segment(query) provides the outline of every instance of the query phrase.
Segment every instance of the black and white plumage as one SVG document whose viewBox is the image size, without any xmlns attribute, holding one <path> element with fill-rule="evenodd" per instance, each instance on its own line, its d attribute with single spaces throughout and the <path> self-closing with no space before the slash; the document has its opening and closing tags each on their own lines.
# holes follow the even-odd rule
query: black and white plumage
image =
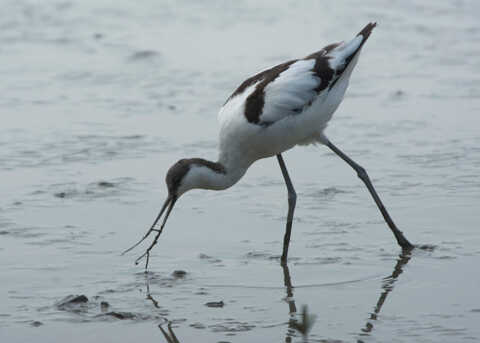
<svg viewBox="0 0 480 343">
<path fill-rule="evenodd" d="M 208 161 L 200 158 L 182 159 L 172 166 L 168 172 L 166 179 L 169 195 L 151 228 L 140 241 L 127 251 L 138 245 L 154 231 L 158 234 L 147 250 L 137 261 L 146 256 L 148 265 L 149 253 L 157 241 L 176 200 L 187 191 L 195 188 L 221 190 L 231 187 L 243 176 L 252 163 L 259 159 L 276 156 L 286 183 L 289 196 L 289 207 L 284 245 L 281 260 L 286 263 L 296 197 L 295 192 L 284 162 L 281 153 L 297 145 L 320 143 L 328 147 L 351 166 L 366 185 L 400 246 L 406 250 L 413 247 L 396 227 L 374 189 L 364 169 L 353 161 L 329 141 L 323 132 L 327 124 L 343 99 L 352 72 L 358 60 L 362 48 L 376 24 L 370 22 L 348 43 L 342 42 L 328 45 L 319 51 L 302 58 L 289 61 L 263 71 L 247 79 L 235 90 L 222 107 L 218 116 L 220 125 L 219 144 L 219 158 L 217 162 Z M 166 209 L 166 214 L 160 229 L 154 228 Z"/>
</svg>

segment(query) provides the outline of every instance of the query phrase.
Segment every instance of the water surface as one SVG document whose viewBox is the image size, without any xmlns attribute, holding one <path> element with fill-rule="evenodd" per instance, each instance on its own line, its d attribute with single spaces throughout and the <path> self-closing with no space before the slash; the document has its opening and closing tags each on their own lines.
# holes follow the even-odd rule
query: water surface
<svg viewBox="0 0 480 343">
<path fill-rule="evenodd" d="M 115 1 L 20 1 L 4 1 L 0 22 L 1 82 L 0 111 L 0 271 L 1 277 L 0 334 L 1 342 L 101 342 L 164 341 L 159 324 L 166 330 L 168 321 L 180 342 L 301 342 L 305 340 L 294 326 L 304 304 L 316 318 L 308 342 L 471 342 L 479 340 L 480 298 L 478 213 L 480 193 L 480 44 L 479 3 L 475 1 L 391 1 L 387 7 L 383 1 L 292 2 L 248 1 L 199 3 L 195 1 Z M 288 270 L 279 265 L 287 205 L 286 190 L 275 158 L 257 161 L 237 185 L 225 192 L 192 191 L 180 199 L 152 256 L 149 274 L 133 263 L 144 247 L 120 257 L 121 251 L 135 242 L 148 228 L 167 195 L 163 178 L 170 165 L 183 156 L 216 159 L 217 135 L 216 113 L 227 97 L 246 77 L 271 65 L 308 54 L 332 42 L 349 39 L 371 20 L 379 23 L 364 49 L 344 101 L 326 131 L 331 140 L 367 169 L 392 216 L 411 242 L 436 246 L 403 256 L 361 181 L 344 162 L 323 147 L 296 148 L 283 155 L 298 194 Z M 65 307 L 58 304 L 68 295 L 86 295 L 88 302 Z"/>
</svg>

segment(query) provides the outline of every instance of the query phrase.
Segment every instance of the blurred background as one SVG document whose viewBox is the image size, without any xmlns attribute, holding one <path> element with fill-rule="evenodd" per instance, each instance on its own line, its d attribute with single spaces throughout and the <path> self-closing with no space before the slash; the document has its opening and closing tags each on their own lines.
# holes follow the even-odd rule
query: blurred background
<svg viewBox="0 0 480 343">
<path fill-rule="evenodd" d="M 106 342 L 165 342 L 158 325 L 170 322 L 180 342 L 474 342 L 480 338 L 478 209 L 480 196 L 480 2 L 475 0 L 379 1 L 152 1 L 49 1 L 3 0 L 0 16 L 0 224 L 0 342 Z M 217 158 L 217 111 L 242 80 L 270 66 L 317 51 L 329 43 L 352 39 L 370 20 L 379 23 L 364 48 L 344 100 L 326 132 L 330 140 L 365 167 L 396 223 L 413 243 L 435 245 L 435 250 L 416 250 L 406 256 L 401 253 L 364 185 L 346 164 L 324 147 L 297 147 L 283 155 L 298 194 L 288 270 L 279 266 L 287 205 L 287 192 L 275 158 L 256 162 L 238 184 L 224 192 L 193 191 L 180 199 L 150 260 L 149 274 L 132 262 L 145 250 L 143 246 L 122 257 L 120 252 L 138 240 L 152 222 L 167 193 L 163 178 L 170 165 L 182 157 Z M 317 319 L 306 338 L 293 323 L 302 323 L 301 308 L 305 303 Z M 89 300 L 68 304 L 69 295 L 85 295 Z"/>
</svg>

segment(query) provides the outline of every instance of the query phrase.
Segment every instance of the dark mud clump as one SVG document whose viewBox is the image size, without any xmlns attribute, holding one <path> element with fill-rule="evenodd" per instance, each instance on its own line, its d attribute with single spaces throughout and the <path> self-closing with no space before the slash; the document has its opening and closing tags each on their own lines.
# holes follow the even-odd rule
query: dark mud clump
<svg viewBox="0 0 480 343">
<path fill-rule="evenodd" d="M 221 308 L 225 306 L 223 305 L 225 305 L 223 301 L 214 302 L 216 301 L 212 302 L 207 302 L 205 305 L 205 306 L 213 308 Z"/>
<path fill-rule="evenodd" d="M 98 186 L 101 187 L 107 188 L 111 188 L 115 187 L 115 184 L 111 182 L 105 181 L 100 181 L 99 183 L 98 181 Z"/>
<path fill-rule="evenodd" d="M 85 306 L 88 302 L 88 298 L 84 295 L 69 295 L 58 302 L 54 305 L 60 310 L 74 312 L 82 312 L 86 310 Z"/>
<path fill-rule="evenodd" d="M 176 278 L 184 278 L 187 274 L 187 272 L 183 270 L 175 270 L 172 274 L 173 277 Z"/>
<path fill-rule="evenodd" d="M 59 193 L 55 193 L 54 196 L 58 198 L 66 198 L 67 196 L 67 192 L 57 192 Z"/>
</svg>

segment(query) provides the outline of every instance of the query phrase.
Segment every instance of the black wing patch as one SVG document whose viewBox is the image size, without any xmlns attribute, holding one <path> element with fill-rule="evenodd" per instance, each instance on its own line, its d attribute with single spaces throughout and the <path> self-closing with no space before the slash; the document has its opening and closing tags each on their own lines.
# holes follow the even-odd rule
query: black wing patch
<svg viewBox="0 0 480 343">
<path fill-rule="evenodd" d="M 242 83 L 227 100 L 227 102 L 232 98 L 244 92 L 246 88 L 258 82 L 254 92 L 247 97 L 245 107 L 245 115 L 248 122 L 265 126 L 269 123 L 261 123 L 260 118 L 263 110 L 265 98 L 264 90 L 266 86 L 277 78 L 283 71 L 287 70 L 290 65 L 298 60 L 292 60 L 261 72 L 249 78 Z"/>
</svg>

